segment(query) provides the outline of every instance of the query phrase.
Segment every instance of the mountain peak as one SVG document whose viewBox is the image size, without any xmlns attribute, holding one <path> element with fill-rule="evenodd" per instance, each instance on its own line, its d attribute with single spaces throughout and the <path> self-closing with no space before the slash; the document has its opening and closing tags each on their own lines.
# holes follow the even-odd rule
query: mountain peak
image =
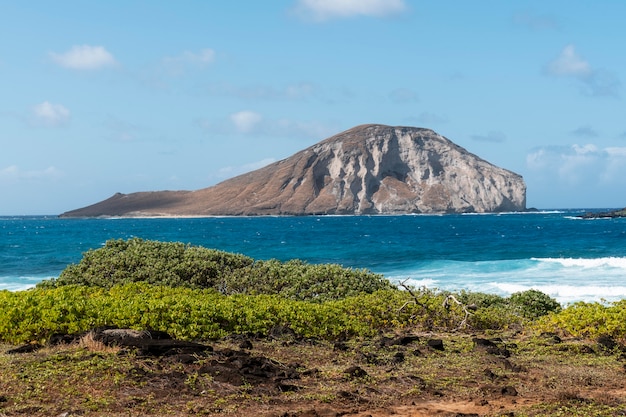
<svg viewBox="0 0 626 417">
<path fill-rule="evenodd" d="M 357 126 L 328 138 L 285 159 L 210 187 L 192 192 L 170 191 L 116 195 L 100 203 L 62 214 L 67 217 L 114 216 L 144 216 L 167 215 L 175 216 L 252 215 L 367 214 L 446 213 L 516 211 L 526 210 L 526 186 L 521 176 L 493 165 L 471 153 L 430 129 L 410 127 L 368 124 Z"/>
</svg>

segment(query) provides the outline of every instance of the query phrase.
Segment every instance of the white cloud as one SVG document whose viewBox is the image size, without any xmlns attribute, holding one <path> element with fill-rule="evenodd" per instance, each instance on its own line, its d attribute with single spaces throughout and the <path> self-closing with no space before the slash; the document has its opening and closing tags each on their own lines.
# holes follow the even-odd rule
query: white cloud
<svg viewBox="0 0 626 417">
<path fill-rule="evenodd" d="M 570 146 L 548 147 L 537 148 L 527 155 L 527 167 L 535 173 L 541 173 L 551 178 L 556 178 L 559 182 L 572 186 L 587 184 L 605 185 L 624 182 L 626 178 L 626 147 L 614 147 L 600 148 L 593 144 L 579 145 L 575 144 Z"/>
<path fill-rule="evenodd" d="M 58 127 L 66 125 L 69 121 L 71 116 L 69 110 L 61 104 L 56 104 L 46 101 L 44 102 L 33 106 L 32 111 L 31 124 L 36 126 L 51 127 Z"/>
<path fill-rule="evenodd" d="M 582 83 L 582 92 L 587 95 L 594 96 L 618 96 L 618 91 L 621 83 L 617 77 L 611 72 L 606 70 L 593 68 L 591 64 L 576 52 L 574 45 L 569 44 L 565 47 L 557 58 L 547 64 L 543 71 L 548 75 L 559 77 L 573 77 Z"/>
<path fill-rule="evenodd" d="M 13 165 L 0 169 L 0 181 L 5 182 L 33 181 L 48 180 L 55 180 L 63 176 L 62 172 L 52 166 L 42 170 L 33 170 L 27 171 L 21 170 L 17 165 Z"/>
<path fill-rule="evenodd" d="M 75 45 L 68 51 L 60 54 L 52 52 L 48 54 L 54 62 L 65 68 L 83 70 L 93 70 L 116 65 L 117 62 L 111 53 L 101 46 L 79 45 Z"/>
<path fill-rule="evenodd" d="M 307 139 L 321 140 L 330 136 L 341 130 L 340 127 L 333 123 L 310 122 L 289 120 L 284 118 L 280 119 L 265 119 L 261 114 L 248 110 L 244 110 L 230 115 L 227 119 L 217 120 L 210 120 L 206 118 L 197 119 L 195 122 L 201 129 L 208 133 L 229 135 L 235 133 L 260 136 L 283 137 L 298 139 Z"/>
<path fill-rule="evenodd" d="M 262 120 L 262 116 L 256 112 L 245 110 L 230 115 L 230 120 L 233 124 L 236 130 L 240 133 L 250 133 Z"/>
<path fill-rule="evenodd" d="M 576 52 L 574 45 L 569 44 L 565 47 L 557 58 L 549 63 L 546 68 L 547 73 L 558 76 L 563 76 L 586 77 L 592 75 L 592 70 L 591 65 Z"/>
<path fill-rule="evenodd" d="M 398 14 L 408 10 L 404 0 L 298 0 L 295 9 L 296 13 L 304 18 L 316 21 L 325 21 L 336 18 L 347 18 L 357 16 L 384 17 Z"/>
</svg>

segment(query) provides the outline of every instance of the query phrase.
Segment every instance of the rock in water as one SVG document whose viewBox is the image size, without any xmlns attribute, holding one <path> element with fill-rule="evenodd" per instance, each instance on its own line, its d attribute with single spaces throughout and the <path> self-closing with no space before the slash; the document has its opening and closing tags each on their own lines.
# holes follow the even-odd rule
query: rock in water
<svg viewBox="0 0 626 417">
<path fill-rule="evenodd" d="M 333 136 L 288 158 L 207 188 L 195 191 L 168 191 L 119 194 L 97 204 L 65 213 L 62 217 L 135 216 L 285 215 L 447 213 L 522 211 L 526 209 L 526 186 L 521 176 L 491 164 L 429 129 L 378 125 L 362 125 Z"/>
</svg>

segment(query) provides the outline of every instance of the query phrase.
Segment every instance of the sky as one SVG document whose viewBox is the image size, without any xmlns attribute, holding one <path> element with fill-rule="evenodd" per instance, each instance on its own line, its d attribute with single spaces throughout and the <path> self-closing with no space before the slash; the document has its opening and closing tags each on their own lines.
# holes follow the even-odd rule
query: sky
<svg viewBox="0 0 626 417">
<path fill-rule="evenodd" d="M 542 209 L 569 208 L 618 208 L 626 206 L 626 105 L 622 83 L 626 78 L 626 56 L 624 52 L 626 3 L 620 0 L 574 1 L 457 1 L 380 0 L 168 1 L 0 0 L 0 215 L 54 215 L 101 201 L 118 192 L 200 189 L 289 156 L 328 137 L 358 125 L 372 123 L 430 128 L 489 162 L 522 175 L 527 183 L 527 206 Z"/>
</svg>

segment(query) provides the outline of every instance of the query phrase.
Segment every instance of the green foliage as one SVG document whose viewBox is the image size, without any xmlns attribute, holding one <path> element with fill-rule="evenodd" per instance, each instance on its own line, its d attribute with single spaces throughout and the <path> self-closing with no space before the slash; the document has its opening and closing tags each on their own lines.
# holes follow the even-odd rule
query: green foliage
<svg viewBox="0 0 626 417">
<path fill-rule="evenodd" d="M 332 339 L 340 335 L 373 335 L 382 330 L 408 328 L 426 330 L 448 330 L 456 327 L 464 319 L 461 308 L 443 308 L 443 295 L 426 290 L 416 292 L 418 303 L 405 291 L 385 290 L 319 303 L 292 300 L 279 295 L 223 295 L 212 289 L 175 288 L 144 283 L 130 283 L 107 288 L 69 285 L 52 288 L 38 288 L 18 292 L 0 291 L 0 340 L 12 343 L 31 341 L 44 341 L 55 333 L 76 333 L 103 326 L 163 330 L 180 339 L 213 339 L 236 333 L 252 333 L 267 334 L 273 326 L 288 326 L 302 336 Z"/>
<path fill-rule="evenodd" d="M 561 306 L 557 301 L 540 291 L 531 289 L 523 292 L 519 292 L 512 294 L 509 298 L 510 304 L 520 312 L 522 316 L 528 319 L 535 319 L 561 310 Z"/>
<path fill-rule="evenodd" d="M 538 321 L 535 327 L 538 331 L 547 332 L 552 332 L 577 337 L 596 338 L 600 336 L 609 336 L 626 343 L 626 300 L 622 300 L 607 305 L 596 302 L 589 303 L 583 302 L 574 303 L 556 314 L 547 316 Z"/>
<path fill-rule="evenodd" d="M 347 269 L 335 264 L 313 265 L 296 260 L 283 263 L 276 260 L 260 261 L 242 255 L 178 243 L 150 241 L 136 238 L 129 240 L 108 240 L 103 248 L 86 252 L 79 263 L 67 267 L 58 278 L 40 283 L 40 287 L 55 287 L 74 284 L 110 288 L 115 285 L 137 282 L 145 282 L 149 284 L 202 289 L 212 288 L 224 294 L 277 294 L 293 300 L 308 300 L 320 302 L 338 299 L 362 293 L 370 293 L 380 290 L 390 290 L 396 288 L 381 275 L 362 270 Z"/>
<path fill-rule="evenodd" d="M 299 260 L 293 260 L 283 263 L 275 260 L 258 261 L 251 265 L 232 272 L 225 283 L 224 293 L 231 294 L 239 293 L 246 294 L 276 294 L 293 300 L 326 301 L 339 299 L 364 293 L 372 293 L 379 290 L 391 290 L 397 288 L 380 275 L 363 270 L 346 269 L 336 264 L 311 265 Z"/>
</svg>

